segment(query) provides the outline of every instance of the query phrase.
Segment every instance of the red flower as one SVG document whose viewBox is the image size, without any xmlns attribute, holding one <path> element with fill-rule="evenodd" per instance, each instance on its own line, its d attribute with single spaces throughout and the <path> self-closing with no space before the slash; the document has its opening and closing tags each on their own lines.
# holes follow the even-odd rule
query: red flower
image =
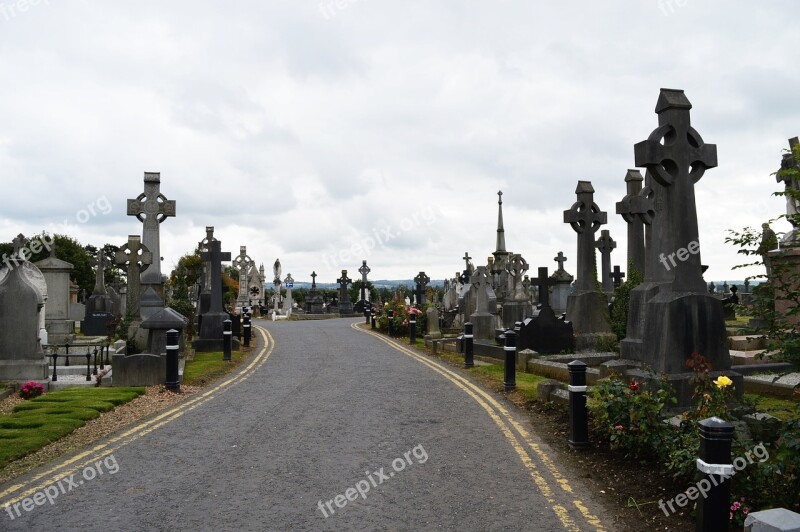
<svg viewBox="0 0 800 532">
<path fill-rule="evenodd" d="M 636 391 L 640 388 L 640 384 L 634 379 L 631 379 L 628 386 L 630 390 L 635 391 Z"/>
</svg>

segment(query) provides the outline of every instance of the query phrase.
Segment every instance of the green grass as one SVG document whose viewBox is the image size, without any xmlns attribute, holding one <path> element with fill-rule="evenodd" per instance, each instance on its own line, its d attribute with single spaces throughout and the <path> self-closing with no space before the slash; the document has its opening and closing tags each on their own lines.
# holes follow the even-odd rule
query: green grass
<svg viewBox="0 0 800 532">
<path fill-rule="evenodd" d="M 522 393 L 526 401 L 537 401 L 537 389 L 538 383 L 548 379 L 547 378 L 537 375 L 517 371 L 515 378 L 517 391 Z M 471 369 L 470 373 L 482 376 L 487 380 L 498 386 L 503 385 L 504 375 L 504 366 L 497 364 L 486 366 L 476 366 Z"/>
<path fill-rule="evenodd" d="M 50 392 L 31 400 L 18 404 L 11 414 L 0 415 L 0 468 L 5 465 L 65 436 L 74 430 L 84 425 L 86 421 L 97 418 L 102 412 L 106 412 L 139 396 L 146 392 L 142 386 L 135 388 L 71 388 Z"/>
<path fill-rule="evenodd" d="M 199 353 L 195 354 L 193 360 L 187 360 L 184 369 L 183 380 L 183 384 L 194 386 L 203 386 L 230 372 L 235 367 L 249 356 L 250 350 L 242 350 L 238 351 L 232 351 L 232 362 L 227 362 L 223 361 L 223 352 Z"/>
<path fill-rule="evenodd" d="M 789 400 L 754 394 L 745 394 L 745 399 L 749 402 L 753 403 L 758 411 L 767 413 L 785 421 L 792 419 L 800 419 L 800 402 Z"/>
</svg>

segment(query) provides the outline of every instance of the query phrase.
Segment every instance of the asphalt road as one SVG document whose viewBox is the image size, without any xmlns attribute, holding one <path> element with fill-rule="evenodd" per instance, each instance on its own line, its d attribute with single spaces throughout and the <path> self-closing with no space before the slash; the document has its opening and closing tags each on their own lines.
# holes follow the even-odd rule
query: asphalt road
<svg viewBox="0 0 800 532">
<path fill-rule="evenodd" d="M 530 425 L 500 398 L 483 392 L 426 356 L 402 351 L 378 337 L 351 327 L 358 320 L 336 320 L 295 322 L 253 322 L 263 328 L 253 360 L 238 375 L 181 406 L 88 450 L 66 466 L 63 459 L 0 488 L 0 530 L 77 530 L 96 531 L 205 530 L 589 530 L 608 529 L 610 520 L 577 479 L 565 478 L 550 450 L 532 432 Z"/>
</svg>

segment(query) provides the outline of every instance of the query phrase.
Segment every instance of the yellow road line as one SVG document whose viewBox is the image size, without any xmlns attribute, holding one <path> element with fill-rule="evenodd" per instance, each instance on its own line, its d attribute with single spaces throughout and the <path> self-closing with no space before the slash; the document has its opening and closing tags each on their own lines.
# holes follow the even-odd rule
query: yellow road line
<svg viewBox="0 0 800 532">
<path fill-rule="evenodd" d="M 505 407 L 484 390 L 465 377 L 392 340 L 371 331 L 363 329 L 354 323 L 351 328 L 371 335 L 401 352 L 426 365 L 449 380 L 468 394 L 483 408 L 498 426 L 517 453 L 544 497 L 552 506 L 553 511 L 567 530 L 579 530 L 564 507 L 555 503 L 550 486 L 538 470 L 531 455 L 527 452 L 510 427 L 514 428 L 520 437 L 528 446 L 561 488 L 574 497 L 574 492 L 568 481 L 538 444 L 534 442 L 529 433 L 510 413 Z M 580 499 L 574 499 L 573 503 L 589 525 L 599 532 L 605 530 L 600 520 L 592 514 Z"/>
<path fill-rule="evenodd" d="M 19 501 L 68 476 L 163 426 L 216 397 L 217 393 L 236 383 L 243 382 L 265 363 L 274 350 L 274 341 L 270 333 L 262 327 L 254 326 L 253 328 L 260 333 L 264 342 L 264 346 L 249 364 L 236 374 L 194 398 L 189 400 L 130 429 L 56 465 L 24 482 L 13 485 L 0 493 L 0 506 L 5 506 Z M 20 492 L 10 500 L 2 502 L 4 498 L 13 495 Z M 47 477 L 44 482 L 38 482 Z"/>
</svg>

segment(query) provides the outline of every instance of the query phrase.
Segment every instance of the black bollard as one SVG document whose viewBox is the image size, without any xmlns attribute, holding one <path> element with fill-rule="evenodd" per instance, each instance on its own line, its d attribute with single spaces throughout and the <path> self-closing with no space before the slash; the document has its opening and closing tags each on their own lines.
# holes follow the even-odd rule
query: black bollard
<svg viewBox="0 0 800 532">
<path fill-rule="evenodd" d="M 369 307 L 365 306 L 364 311 L 365 320 L 365 324 L 370 324 L 370 317 L 371 313 Z"/>
<path fill-rule="evenodd" d="M 373 310 L 370 314 L 371 320 L 371 329 L 374 330 L 376 329 L 376 320 L 375 313 Z"/>
<path fill-rule="evenodd" d="M 232 347 L 232 322 L 229 318 L 224 321 L 223 342 L 223 361 L 231 361 L 232 359 L 231 353 Z"/>
<path fill-rule="evenodd" d="M 167 331 L 166 338 L 167 338 L 166 351 L 166 380 L 165 385 L 167 390 L 175 392 L 180 392 L 179 375 L 179 351 L 178 330 L 172 329 Z"/>
<path fill-rule="evenodd" d="M 513 330 L 509 329 L 505 333 L 505 341 L 504 352 L 505 356 L 504 365 L 504 383 L 505 391 L 513 391 L 516 387 L 515 375 L 516 367 L 516 334 Z"/>
<path fill-rule="evenodd" d="M 416 318 L 416 314 L 412 313 L 409 316 L 409 341 L 410 345 L 415 345 L 416 341 L 416 324 L 417 326 Z"/>
<path fill-rule="evenodd" d="M 244 347 L 250 347 L 251 335 L 251 321 L 250 314 L 246 313 L 243 319 L 243 323 L 242 328 L 243 326 Z"/>
<path fill-rule="evenodd" d="M 733 473 L 733 466 L 731 456 L 731 445 L 734 433 L 734 425 L 716 417 L 712 417 L 699 422 L 700 438 L 699 458 L 697 462 L 697 468 L 705 475 L 698 484 L 698 488 L 705 496 L 699 497 L 697 509 L 695 530 L 699 532 L 712 531 L 728 532 L 730 521 L 729 516 L 731 501 L 731 485 L 730 478 Z M 676 497 L 676 505 L 685 506 L 688 502 L 688 497 L 683 495 L 684 504 L 680 502 L 680 496 Z M 706 489 L 700 488 L 705 483 Z"/>
<path fill-rule="evenodd" d="M 470 322 L 466 322 L 464 325 L 464 332 L 463 336 L 464 346 L 464 368 L 471 368 L 474 366 L 473 353 L 473 324 Z"/>
<path fill-rule="evenodd" d="M 514 332 L 517 334 L 518 338 L 523 324 L 521 321 L 517 321 L 516 323 L 515 321 Z"/>
<path fill-rule="evenodd" d="M 394 312 L 393 310 L 389 310 L 388 315 L 388 334 L 391 338 L 394 334 L 394 327 L 393 322 Z"/>
<path fill-rule="evenodd" d="M 586 406 L 586 373 L 587 365 L 578 359 L 568 364 L 570 383 L 568 387 L 569 395 L 569 407 L 570 429 L 569 446 L 574 449 L 582 449 L 588 447 L 588 416 Z"/>
</svg>

